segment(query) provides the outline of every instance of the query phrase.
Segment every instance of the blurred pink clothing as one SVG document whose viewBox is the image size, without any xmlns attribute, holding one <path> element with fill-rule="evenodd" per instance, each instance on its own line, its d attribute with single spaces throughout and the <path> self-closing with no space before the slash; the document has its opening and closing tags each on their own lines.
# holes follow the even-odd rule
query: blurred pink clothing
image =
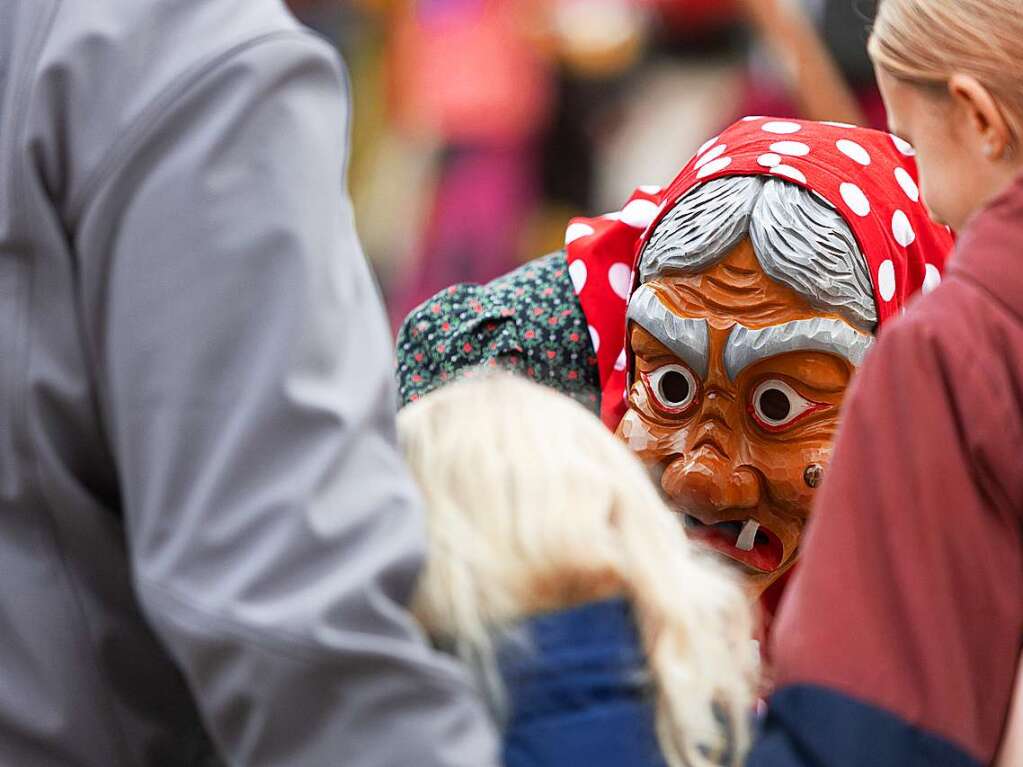
<svg viewBox="0 0 1023 767">
<path fill-rule="evenodd" d="M 549 114 L 552 96 L 549 66 L 531 35 L 531 3 L 502 0 L 420 0 L 398 29 L 395 48 L 396 111 L 403 126 L 414 133 L 434 136 L 447 144 L 476 143 L 515 143 L 535 134 Z"/>
<path fill-rule="evenodd" d="M 441 289 L 461 282 L 486 283 L 512 269 L 517 263 L 525 224 L 535 205 L 538 187 L 536 158 L 530 145 L 495 147 L 479 146 L 451 149 L 443 163 L 430 216 L 415 255 L 413 267 L 403 284 L 397 286 L 388 302 L 393 327 L 397 328 L 412 309 Z"/>
</svg>

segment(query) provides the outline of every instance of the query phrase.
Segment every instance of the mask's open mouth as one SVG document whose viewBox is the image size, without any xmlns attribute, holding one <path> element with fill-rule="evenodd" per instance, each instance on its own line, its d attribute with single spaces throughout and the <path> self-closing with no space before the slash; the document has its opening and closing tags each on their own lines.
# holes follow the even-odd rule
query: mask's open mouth
<svg viewBox="0 0 1023 767">
<path fill-rule="evenodd" d="M 784 548 L 778 536 L 754 519 L 740 520 L 706 524 L 690 514 L 684 514 L 685 524 L 689 537 L 745 565 L 756 572 L 770 573 L 778 569 L 782 564 Z"/>
</svg>

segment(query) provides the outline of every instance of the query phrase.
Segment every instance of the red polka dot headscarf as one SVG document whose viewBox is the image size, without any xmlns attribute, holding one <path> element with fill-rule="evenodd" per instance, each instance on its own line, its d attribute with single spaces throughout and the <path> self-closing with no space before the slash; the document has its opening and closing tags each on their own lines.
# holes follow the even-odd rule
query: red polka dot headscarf
<svg viewBox="0 0 1023 767">
<path fill-rule="evenodd" d="M 901 313 L 911 295 L 936 288 L 954 241 L 949 230 L 932 222 L 920 198 L 913 148 L 900 139 L 883 132 L 842 124 L 747 116 L 704 144 L 668 187 L 639 187 L 621 211 L 601 217 L 572 219 L 565 235 L 570 276 L 587 319 L 598 362 L 602 391 L 602 418 L 613 429 L 624 415 L 629 355 L 625 345 L 627 301 L 635 286 L 635 266 L 649 236 L 664 215 L 692 188 L 722 176 L 775 176 L 818 193 L 840 213 L 852 231 L 867 262 L 880 326 Z"/>
</svg>

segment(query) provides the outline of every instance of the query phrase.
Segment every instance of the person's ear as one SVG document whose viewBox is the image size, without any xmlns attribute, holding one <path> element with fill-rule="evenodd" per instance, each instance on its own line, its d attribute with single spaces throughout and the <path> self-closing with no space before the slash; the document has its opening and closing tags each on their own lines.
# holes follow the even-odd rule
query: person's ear
<svg viewBox="0 0 1023 767">
<path fill-rule="evenodd" d="M 984 156 L 991 160 L 997 160 L 1003 157 L 1013 140 L 1012 132 L 998 105 L 986 87 L 975 78 L 969 75 L 956 73 L 950 77 L 947 84 L 949 96 L 959 115 L 964 118 L 972 138 Z"/>
</svg>

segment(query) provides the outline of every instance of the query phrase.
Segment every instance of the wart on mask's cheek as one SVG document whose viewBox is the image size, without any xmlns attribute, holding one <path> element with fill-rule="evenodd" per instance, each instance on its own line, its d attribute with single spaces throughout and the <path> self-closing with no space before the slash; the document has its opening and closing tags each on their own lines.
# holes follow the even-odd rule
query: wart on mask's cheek
<svg viewBox="0 0 1023 767">
<path fill-rule="evenodd" d="M 764 466 L 764 476 L 773 501 L 780 511 L 790 518 L 804 520 L 809 516 L 814 498 L 819 487 L 814 487 L 807 483 L 808 472 L 811 477 L 816 476 L 818 483 L 826 474 L 831 458 L 832 446 L 828 444 L 817 449 L 803 450 L 788 459 L 769 466 Z"/>
</svg>

